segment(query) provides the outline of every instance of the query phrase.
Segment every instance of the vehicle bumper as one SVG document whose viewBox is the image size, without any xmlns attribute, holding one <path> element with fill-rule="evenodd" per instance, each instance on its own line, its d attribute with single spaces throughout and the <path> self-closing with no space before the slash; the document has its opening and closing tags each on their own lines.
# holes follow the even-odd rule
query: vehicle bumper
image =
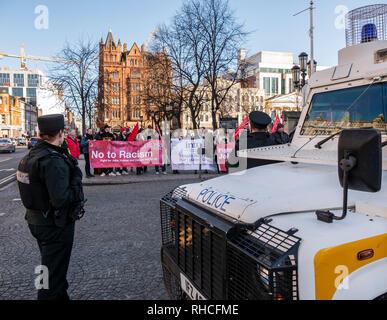
<svg viewBox="0 0 387 320">
<path fill-rule="evenodd" d="M 164 284 L 171 299 L 190 299 L 201 298 L 215 300 L 252 300 L 275 299 L 294 300 L 298 299 L 297 258 L 299 243 L 301 239 L 291 235 L 262 222 L 256 225 L 256 230 L 249 230 L 234 222 L 227 221 L 215 213 L 185 199 L 181 199 L 169 201 L 167 196 L 161 200 L 161 221 L 163 245 L 161 249 L 161 256 Z M 289 242 L 288 248 L 280 249 L 272 246 L 273 240 L 283 244 Z"/>
</svg>

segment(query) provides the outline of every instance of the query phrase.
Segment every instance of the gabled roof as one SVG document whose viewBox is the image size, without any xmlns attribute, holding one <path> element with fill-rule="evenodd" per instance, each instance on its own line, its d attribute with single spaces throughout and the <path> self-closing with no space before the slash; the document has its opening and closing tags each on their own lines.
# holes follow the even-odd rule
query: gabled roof
<svg viewBox="0 0 387 320">
<path fill-rule="evenodd" d="M 137 45 L 138 44 L 134 43 L 130 50 L 128 52 L 129 55 L 132 55 L 141 53 L 141 51 Z M 136 52 L 138 53 L 135 53 Z"/>
</svg>

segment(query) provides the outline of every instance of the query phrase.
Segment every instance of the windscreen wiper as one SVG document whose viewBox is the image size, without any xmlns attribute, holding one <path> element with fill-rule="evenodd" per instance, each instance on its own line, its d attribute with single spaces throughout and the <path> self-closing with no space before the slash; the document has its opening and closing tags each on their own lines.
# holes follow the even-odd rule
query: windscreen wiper
<svg viewBox="0 0 387 320">
<path fill-rule="evenodd" d="M 330 140 L 334 137 L 338 135 L 343 131 L 341 129 L 340 131 L 334 134 L 333 134 L 326 138 L 322 140 L 314 146 L 316 147 L 314 148 L 321 149 L 321 146 L 326 143 L 326 142 Z"/>
<path fill-rule="evenodd" d="M 326 138 L 322 140 L 314 146 L 316 147 L 314 148 L 321 149 L 321 146 L 326 143 L 326 142 L 330 140 L 341 133 L 344 130 L 340 130 L 340 131 L 334 134 L 333 134 Z M 373 129 L 373 127 L 365 127 L 363 128 L 358 128 L 361 129 Z"/>
</svg>

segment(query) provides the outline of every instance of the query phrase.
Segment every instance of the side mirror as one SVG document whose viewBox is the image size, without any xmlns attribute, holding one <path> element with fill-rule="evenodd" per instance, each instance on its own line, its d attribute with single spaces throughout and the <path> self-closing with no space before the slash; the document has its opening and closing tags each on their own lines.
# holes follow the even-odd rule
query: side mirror
<svg viewBox="0 0 387 320">
<path fill-rule="evenodd" d="M 341 132 L 338 144 L 338 172 L 340 183 L 343 188 L 343 212 L 341 217 L 337 217 L 331 211 L 317 211 L 316 213 L 318 220 L 331 224 L 334 220 L 342 220 L 346 217 L 347 211 L 348 189 L 367 192 L 377 192 L 381 190 L 382 170 L 382 150 L 381 135 L 380 131 L 373 129 L 348 129 Z"/>
<path fill-rule="evenodd" d="M 348 130 L 343 130 L 340 136 L 338 144 L 338 160 L 339 164 L 338 169 L 339 178 L 341 186 L 344 187 L 344 174 L 346 169 L 344 166 L 345 159 L 356 158 L 356 164 L 348 171 L 348 189 L 367 192 L 377 192 L 381 190 L 382 170 L 382 156 L 381 135 L 380 131 L 373 129 L 350 129 Z"/>
</svg>

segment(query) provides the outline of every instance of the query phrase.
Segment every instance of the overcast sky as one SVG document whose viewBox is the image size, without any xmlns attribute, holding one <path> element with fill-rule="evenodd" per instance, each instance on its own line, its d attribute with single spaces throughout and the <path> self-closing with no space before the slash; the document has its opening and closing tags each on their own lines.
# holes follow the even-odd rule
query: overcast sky
<svg viewBox="0 0 387 320">
<path fill-rule="evenodd" d="M 120 37 L 122 43 L 127 42 L 129 47 L 134 41 L 139 45 L 146 43 L 153 30 L 161 23 L 167 23 L 181 4 L 181 0 L 53 0 L 14 0 L 10 1 L 0 0 L 1 23 L 0 52 L 19 54 L 21 43 L 24 43 L 26 54 L 29 55 L 50 57 L 56 55 L 61 49 L 66 41 L 72 42 L 82 37 L 90 37 L 96 40 L 105 39 L 110 27 L 117 42 Z M 309 13 L 305 12 L 295 17 L 292 15 L 310 6 L 307 0 L 230 0 L 230 4 L 240 22 L 244 22 L 247 31 L 252 32 L 245 46 L 249 55 L 262 51 L 275 51 L 292 52 L 296 56 L 303 51 L 309 52 Z M 342 19 L 345 8 L 350 10 L 364 5 L 381 3 L 385 0 L 374 1 L 370 0 L 315 0 L 315 58 L 319 65 L 328 66 L 337 64 L 337 51 L 345 45 L 345 32 L 343 28 Z M 0 67 L 19 68 L 20 63 L 17 59 L 3 58 L 0 62 Z M 47 70 L 47 64 L 28 61 L 26 66 L 30 69 L 40 69 Z M 43 24 L 44 20 L 39 18 L 46 8 L 48 12 L 48 25 Z"/>
</svg>

